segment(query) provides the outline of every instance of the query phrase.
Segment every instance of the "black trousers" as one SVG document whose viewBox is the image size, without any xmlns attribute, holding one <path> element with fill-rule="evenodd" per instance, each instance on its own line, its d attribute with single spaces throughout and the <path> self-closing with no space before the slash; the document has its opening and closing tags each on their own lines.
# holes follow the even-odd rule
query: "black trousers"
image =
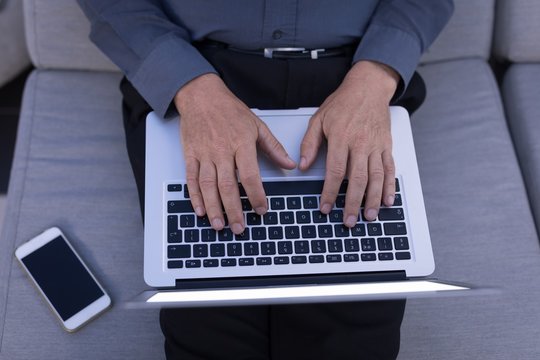
<svg viewBox="0 0 540 360">
<path fill-rule="evenodd" d="M 393 359 L 398 355 L 400 340 L 400 329 L 405 305 L 404 301 L 389 301 L 315 304 L 244 307 L 203 308 L 189 309 L 163 309 L 160 314 L 161 327 L 165 337 L 165 351 L 168 359 Z M 277 60 L 239 53 L 216 47 L 201 47 L 200 51 L 216 69 L 231 91 L 250 107 L 262 109 L 292 108 L 318 106 L 338 87 L 350 67 L 351 60 L 349 56 L 326 58 L 315 60 Z M 128 151 L 138 188 L 142 210 L 144 201 L 145 116 L 152 110 L 127 80 L 123 79 L 121 83 L 124 123 Z M 411 113 L 421 104 L 425 96 L 425 88 L 422 80 L 416 73 L 406 93 L 396 104 L 405 106 Z"/>
</svg>

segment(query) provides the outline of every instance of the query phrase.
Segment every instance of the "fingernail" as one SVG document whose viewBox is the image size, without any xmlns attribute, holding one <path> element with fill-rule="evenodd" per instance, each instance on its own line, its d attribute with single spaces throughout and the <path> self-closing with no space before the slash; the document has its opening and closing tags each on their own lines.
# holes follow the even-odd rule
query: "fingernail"
<svg viewBox="0 0 540 360">
<path fill-rule="evenodd" d="M 255 210 L 255 212 L 259 215 L 264 215 L 266 212 L 266 208 L 264 207 L 257 207 Z"/>
<path fill-rule="evenodd" d="M 358 217 L 351 215 L 347 217 L 345 225 L 349 227 L 353 227 L 356 223 L 357 222 L 357 218 Z"/>
<path fill-rule="evenodd" d="M 387 197 L 387 205 L 389 206 L 393 206 L 393 205 L 395 201 L 395 196 L 393 195 L 391 195 Z"/>
<path fill-rule="evenodd" d="M 238 223 L 234 223 L 233 225 L 232 223 L 231 230 L 234 232 L 232 233 L 238 234 L 242 233 L 244 229 L 242 225 Z"/>
<path fill-rule="evenodd" d="M 223 221 L 221 220 L 222 219 L 216 218 L 212 220 L 212 226 L 217 229 L 221 229 L 224 225 L 223 226 Z"/>
<path fill-rule="evenodd" d="M 306 167 L 307 163 L 307 161 L 305 157 L 301 157 L 300 162 L 300 168 L 302 168 L 302 169 Z"/>
<path fill-rule="evenodd" d="M 324 204 L 323 204 L 321 208 L 321 212 L 327 214 L 331 211 L 332 206 L 330 204 L 326 203 Z"/>
<path fill-rule="evenodd" d="M 288 154 L 287 157 L 288 161 L 292 164 L 292 163 L 296 164 L 296 163 Z"/>
<path fill-rule="evenodd" d="M 369 220 L 375 220 L 377 216 L 377 210 L 373 209 L 368 209 L 368 211 L 366 213 L 366 218 Z"/>
<path fill-rule="evenodd" d="M 203 211 L 202 207 L 196 207 L 195 210 L 196 215 L 200 217 L 202 217 L 204 215 L 204 211 Z"/>
</svg>

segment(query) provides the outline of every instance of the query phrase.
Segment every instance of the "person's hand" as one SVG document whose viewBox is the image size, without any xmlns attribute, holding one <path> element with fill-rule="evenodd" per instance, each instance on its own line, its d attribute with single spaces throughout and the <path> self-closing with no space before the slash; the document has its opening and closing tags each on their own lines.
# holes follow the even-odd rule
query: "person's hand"
<svg viewBox="0 0 540 360">
<path fill-rule="evenodd" d="M 320 211 L 327 214 L 331 211 L 343 179 L 348 175 L 348 185 L 345 202 L 344 217 L 344 224 L 352 228 L 357 222 L 362 199 L 365 193 L 365 207 L 364 215 L 367 220 L 373 220 L 377 217 L 381 202 L 390 207 L 394 203 L 395 187 L 395 169 L 392 154 L 392 143 L 390 126 L 389 103 L 396 89 L 399 77 L 395 71 L 386 65 L 368 61 L 360 61 L 353 66 L 338 89 L 328 97 L 311 119 L 301 146 L 300 170 L 306 170 L 313 163 L 323 139 L 327 139 L 328 147 L 325 180 L 321 198 Z"/>
<path fill-rule="evenodd" d="M 294 168 L 296 164 L 288 155 L 283 147 L 270 131 L 266 124 L 251 112 L 249 108 L 231 93 L 220 78 L 213 74 L 205 74 L 194 79 L 181 88 L 175 96 L 174 103 L 181 116 L 181 135 L 186 165 L 187 183 L 193 208 L 198 216 L 207 215 L 213 228 L 220 231 L 225 226 L 222 203 L 232 231 L 237 234 L 242 233 L 245 227 L 236 172 L 238 170 L 240 180 L 255 212 L 261 215 L 267 211 L 267 202 L 260 175 L 257 159 L 257 143 L 262 151 L 279 166 L 288 169 Z"/>
</svg>

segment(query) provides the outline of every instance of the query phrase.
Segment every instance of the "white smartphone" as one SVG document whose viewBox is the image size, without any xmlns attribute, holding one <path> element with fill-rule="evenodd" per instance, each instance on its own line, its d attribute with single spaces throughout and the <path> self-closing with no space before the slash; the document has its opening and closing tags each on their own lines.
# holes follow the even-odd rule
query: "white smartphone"
<svg viewBox="0 0 540 360">
<path fill-rule="evenodd" d="M 60 321 L 64 329 L 69 332 L 74 332 L 111 306 L 111 299 L 70 244 L 60 229 L 54 227 L 45 231 L 16 249 L 15 254 L 20 263 Z"/>
</svg>

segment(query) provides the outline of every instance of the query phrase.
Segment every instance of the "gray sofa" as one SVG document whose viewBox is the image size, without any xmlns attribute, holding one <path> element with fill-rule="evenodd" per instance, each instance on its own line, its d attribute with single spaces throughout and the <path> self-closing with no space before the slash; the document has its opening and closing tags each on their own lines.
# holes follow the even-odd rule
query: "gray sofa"
<svg viewBox="0 0 540 360">
<path fill-rule="evenodd" d="M 18 0 L 0 0 L 0 88 L 11 80 L 24 69 L 30 65 L 30 60 L 24 39 L 23 13 L 22 8 L 22 1 Z"/>
<path fill-rule="evenodd" d="M 145 288 L 142 273 L 142 229 L 134 181 L 129 166 L 123 138 L 118 85 L 121 75 L 87 40 L 89 25 L 73 0 L 25 0 L 25 22 L 28 47 L 35 69 L 26 86 L 8 198 L 6 220 L 0 243 L 0 359 L 163 359 L 162 341 L 156 311 L 127 311 L 121 304 Z M 535 140 L 539 134 L 537 101 L 540 66 L 520 63 L 540 60 L 538 37 L 523 38 L 522 27 L 538 30 L 539 1 L 455 0 L 457 10 L 449 25 L 424 58 L 420 70 L 428 86 L 428 99 L 412 120 L 414 134 L 436 262 L 436 277 L 501 289 L 499 295 L 417 300 L 408 301 L 403 324 L 400 359 L 540 359 L 540 248 L 532 208 L 539 222 L 540 199 L 537 187 L 540 168 L 540 153 Z M 12 257 L 15 247 L 51 225 L 61 226 L 111 294 L 116 306 L 78 333 L 65 334 Z M 504 98 L 489 64 L 493 48 L 498 58 L 513 62 L 503 81 Z M 521 51 L 536 45 L 533 55 Z M 519 49 L 512 45 L 519 40 Z"/>
</svg>

